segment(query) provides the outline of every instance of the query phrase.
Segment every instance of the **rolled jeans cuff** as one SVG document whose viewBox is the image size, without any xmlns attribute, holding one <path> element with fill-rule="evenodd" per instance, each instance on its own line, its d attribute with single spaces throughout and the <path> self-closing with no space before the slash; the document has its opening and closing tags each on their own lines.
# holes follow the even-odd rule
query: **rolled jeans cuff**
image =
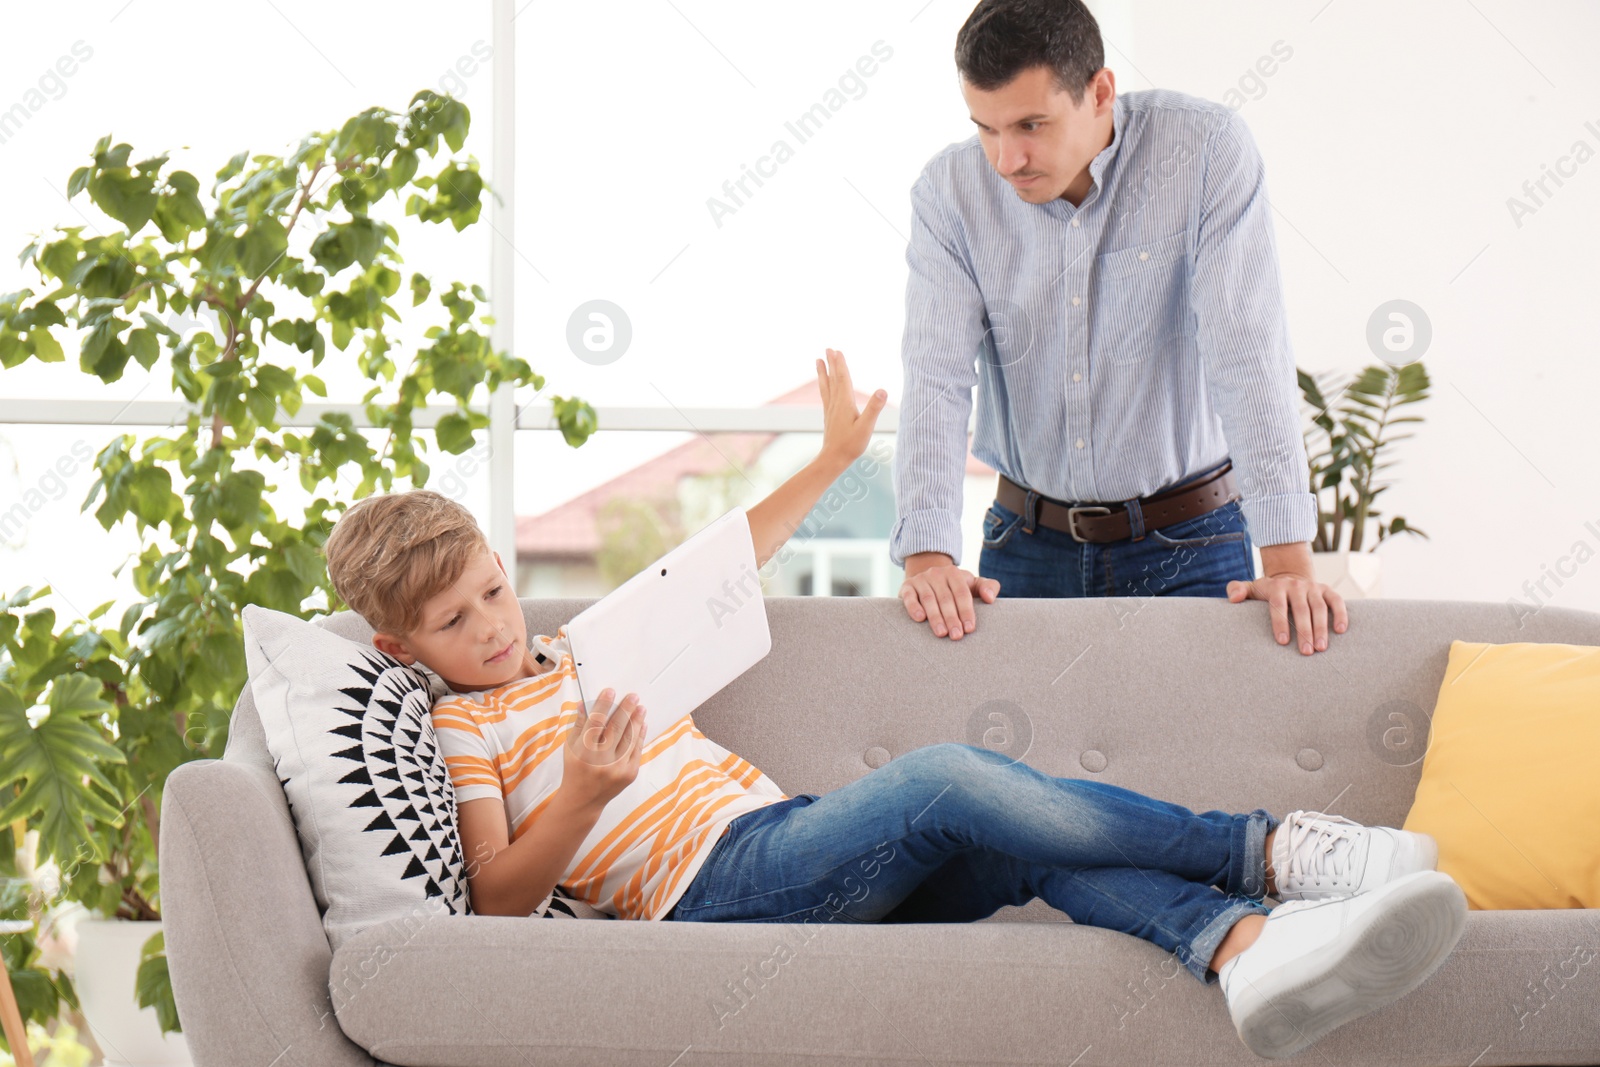
<svg viewBox="0 0 1600 1067">
<path fill-rule="evenodd" d="M 1236 896 L 1228 896 L 1223 898 L 1219 912 L 1189 943 L 1187 952 L 1183 953 L 1181 961 L 1190 972 L 1205 985 L 1217 981 L 1217 976 L 1209 970 L 1209 965 L 1220 943 L 1235 924 L 1246 915 L 1256 914 L 1267 915 L 1269 910 L 1258 901 Z"/>
<path fill-rule="evenodd" d="M 1234 820 L 1231 854 L 1238 860 L 1230 869 L 1225 895 L 1219 903 L 1219 911 L 1190 941 L 1181 959 L 1186 968 L 1200 981 L 1208 984 L 1217 978 L 1208 968 L 1217 948 L 1236 922 L 1245 916 L 1253 914 L 1267 915 L 1269 911 L 1261 901 L 1266 891 L 1266 838 L 1281 822 L 1264 809 L 1259 808 Z"/>
<path fill-rule="evenodd" d="M 1259 808 L 1248 814 L 1236 818 L 1233 830 L 1232 854 L 1240 859 L 1239 865 L 1229 871 L 1229 883 L 1224 890 L 1231 895 L 1246 897 L 1259 901 L 1266 895 L 1266 838 L 1281 822 L 1265 810 Z"/>
</svg>

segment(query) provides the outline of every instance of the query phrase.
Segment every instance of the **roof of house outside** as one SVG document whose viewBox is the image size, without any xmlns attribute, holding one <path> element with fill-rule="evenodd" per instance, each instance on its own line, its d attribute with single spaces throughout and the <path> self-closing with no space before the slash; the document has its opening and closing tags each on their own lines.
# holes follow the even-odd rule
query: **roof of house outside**
<svg viewBox="0 0 1600 1067">
<path fill-rule="evenodd" d="M 731 462 L 741 468 L 751 463 L 780 435 L 774 432 L 730 432 L 717 434 L 715 447 L 701 435 L 643 463 L 541 514 L 517 517 L 514 528 L 517 557 L 537 556 L 541 558 L 591 558 L 601 549 L 597 516 L 607 503 L 616 498 L 643 499 L 674 495 L 677 482 L 686 477 L 717 474 Z M 762 405 L 820 405 L 821 399 L 815 379 Z M 994 474 L 987 465 L 974 458 L 968 451 L 966 474 Z M 864 408 L 869 396 L 856 389 L 857 408 Z"/>
</svg>

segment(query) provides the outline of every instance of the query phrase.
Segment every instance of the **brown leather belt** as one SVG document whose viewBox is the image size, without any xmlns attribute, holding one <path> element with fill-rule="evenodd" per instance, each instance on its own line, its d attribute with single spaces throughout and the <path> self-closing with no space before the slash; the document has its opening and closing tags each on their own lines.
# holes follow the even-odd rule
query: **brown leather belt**
<svg viewBox="0 0 1600 1067">
<path fill-rule="evenodd" d="M 1146 532 L 1205 514 L 1241 497 L 1229 461 L 1202 481 L 1178 486 L 1138 500 Z M 1070 534 L 1076 541 L 1102 543 L 1128 539 L 1132 532 L 1125 502 L 1103 505 L 1073 505 L 1040 495 L 1037 500 L 1035 522 L 1039 525 Z M 1000 474 L 996 498 L 1000 505 L 1026 517 L 1026 499 L 1028 490 Z"/>
</svg>

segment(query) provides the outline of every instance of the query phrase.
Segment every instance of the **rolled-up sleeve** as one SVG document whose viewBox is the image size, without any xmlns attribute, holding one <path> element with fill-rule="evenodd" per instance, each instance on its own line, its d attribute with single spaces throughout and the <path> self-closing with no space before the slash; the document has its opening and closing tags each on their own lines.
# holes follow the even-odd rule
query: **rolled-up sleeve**
<svg viewBox="0 0 1600 1067">
<path fill-rule="evenodd" d="M 967 433 L 977 378 L 976 361 L 983 333 L 984 302 L 963 247 L 941 206 L 926 172 L 912 187 L 912 229 L 906 255 L 909 270 L 902 350 L 904 381 L 894 467 L 897 519 L 890 537 L 890 561 L 903 568 L 906 556 L 925 551 L 945 552 L 959 565 L 962 542 L 960 523 L 968 442 Z"/>
<path fill-rule="evenodd" d="M 1309 474 L 1300 418 L 1295 362 L 1289 338 L 1263 162 L 1248 126 L 1232 111 L 1221 120 L 1207 148 L 1190 297 L 1210 400 L 1217 411 L 1242 494 L 1241 508 L 1252 539 L 1257 547 L 1312 540 L 1317 525 L 1317 500 L 1309 489 Z"/>
</svg>

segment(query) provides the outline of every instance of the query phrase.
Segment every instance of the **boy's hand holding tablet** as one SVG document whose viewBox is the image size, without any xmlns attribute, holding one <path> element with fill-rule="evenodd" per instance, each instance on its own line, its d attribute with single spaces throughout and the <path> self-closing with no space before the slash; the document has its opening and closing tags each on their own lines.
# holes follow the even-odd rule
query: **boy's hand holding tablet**
<svg viewBox="0 0 1600 1067">
<path fill-rule="evenodd" d="M 644 707 L 638 703 L 637 694 L 631 693 L 613 708 L 614 690 L 607 689 L 602 691 L 584 719 L 570 729 L 564 743 L 562 787 L 576 807 L 600 809 L 636 779 L 644 744 Z"/>
</svg>

